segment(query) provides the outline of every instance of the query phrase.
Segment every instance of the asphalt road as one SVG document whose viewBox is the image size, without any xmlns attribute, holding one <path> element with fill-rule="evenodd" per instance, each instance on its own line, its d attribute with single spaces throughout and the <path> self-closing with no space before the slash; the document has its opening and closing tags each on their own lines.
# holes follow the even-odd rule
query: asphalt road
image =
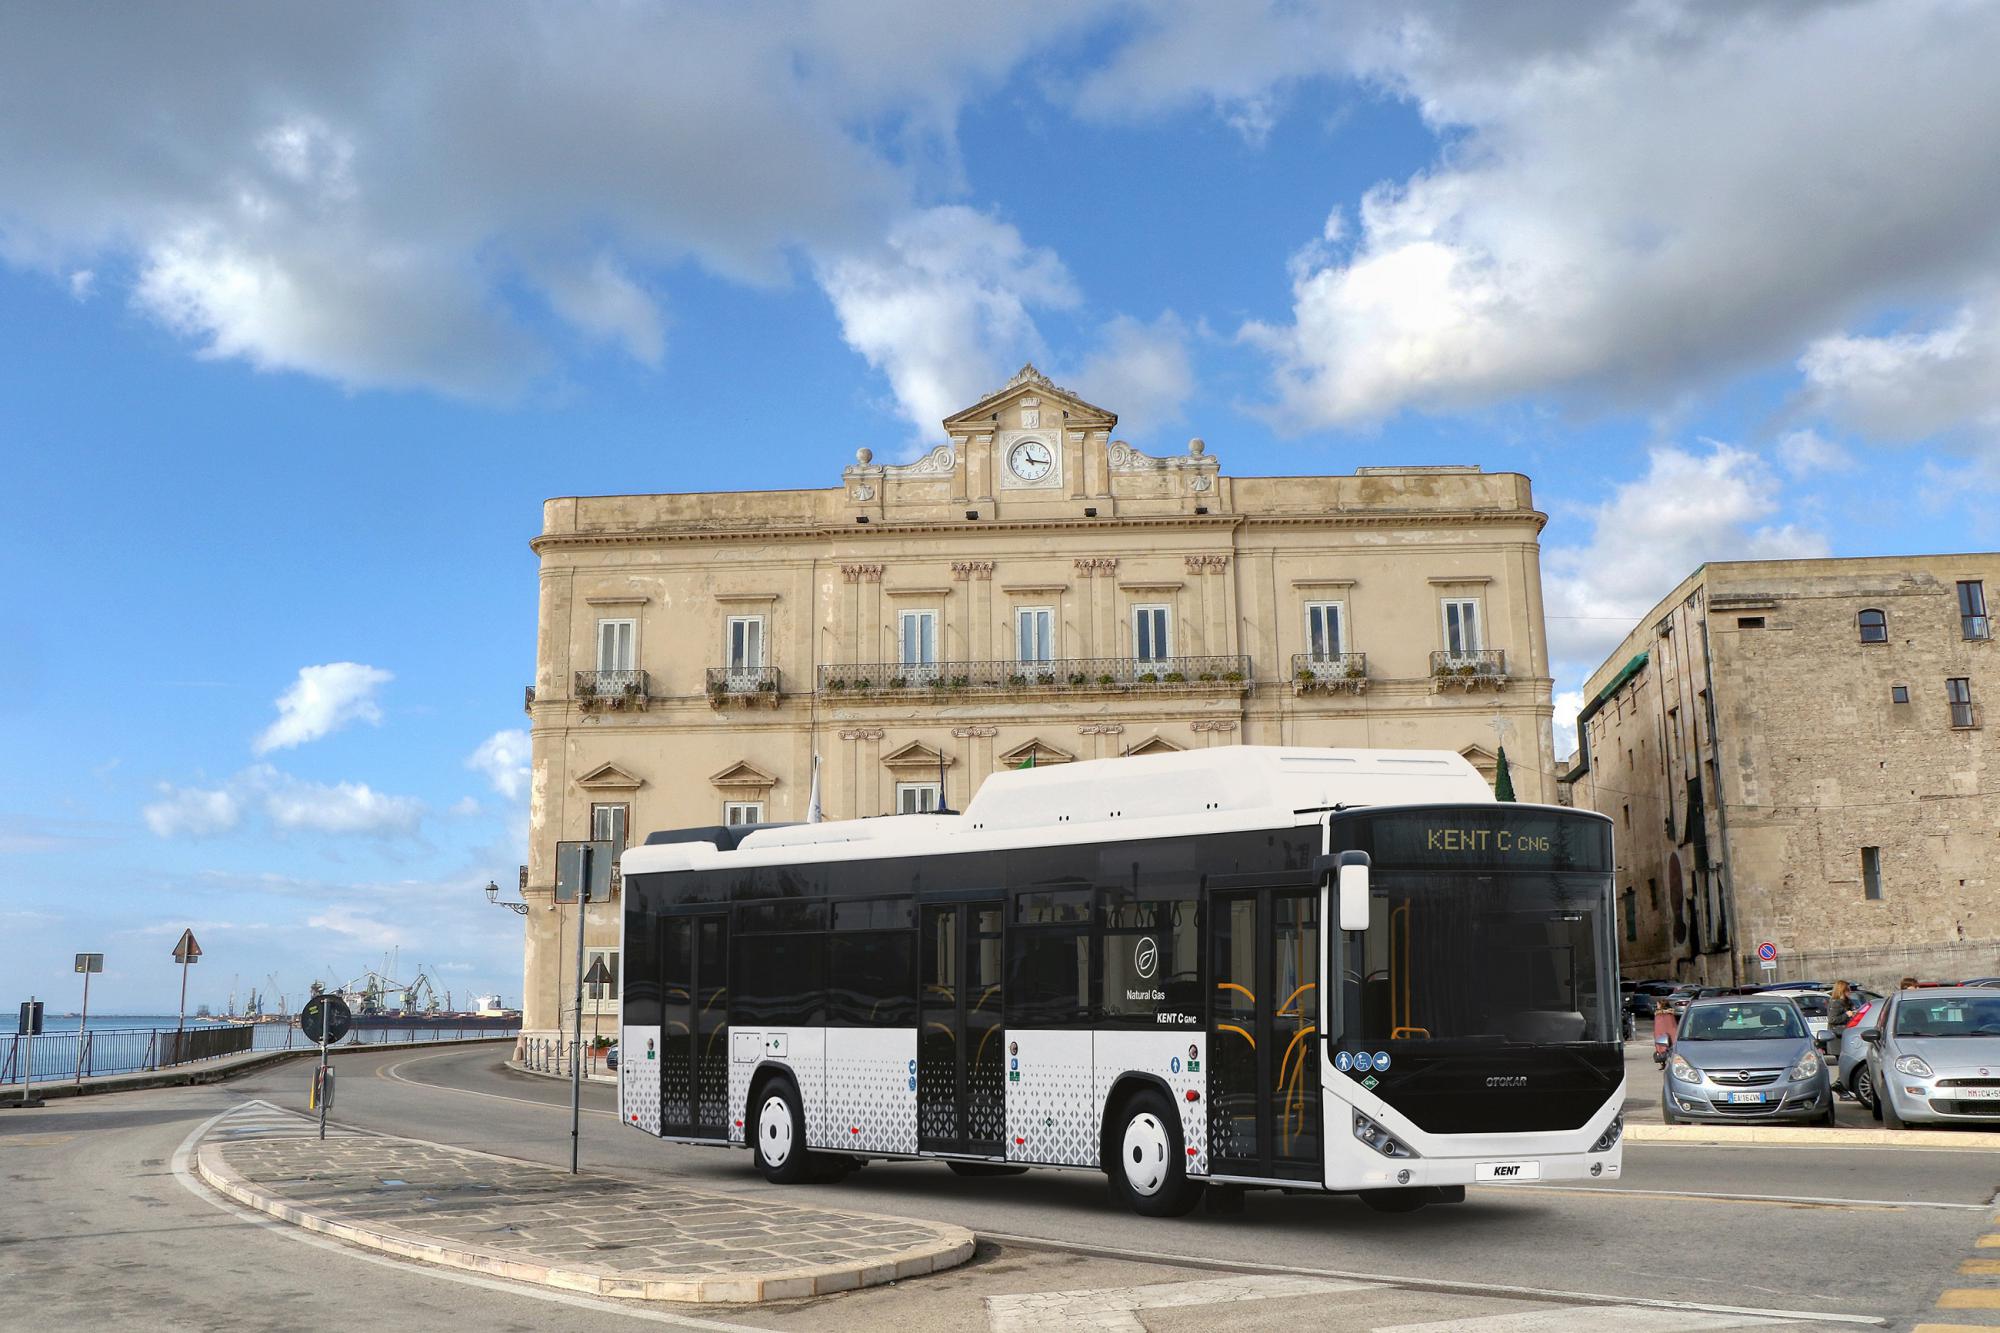
<svg viewBox="0 0 2000 1333">
<path fill-rule="evenodd" d="M 1551 1293 L 1585 1294 L 1601 1305 L 1648 1299 L 1882 1319 L 1899 1328 L 1925 1316 L 1987 1225 L 2000 1175 L 2000 1153 L 1889 1149 L 1811 1149 L 1660 1145 L 1628 1147 L 1625 1177 L 1614 1185 L 1475 1188 L 1466 1203 L 1390 1218 L 1343 1198 L 1250 1194 L 1242 1215 L 1148 1222 L 1115 1207 L 1098 1175 L 1063 1171 L 966 1182 L 931 1164 L 874 1164 L 838 1185 L 800 1187 L 828 1205 L 956 1222 L 992 1240 L 974 1266 L 898 1288 L 757 1311 L 701 1311 L 719 1324 L 780 1328 L 999 1327 L 1007 1292 L 1088 1291 L 1153 1283 L 1269 1281 L 1240 1275 L 1298 1271 L 1326 1279 L 1394 1279 L 1397 1286 L 1244 1303 L 1227 1318 L 1231 1328 L 1377 1327 L 1548 1310 Z M 175 1153 L 204 1120 L 251 1097 L 302 1108 L 306 1067 L 301 1063 L 214 1086 L 104 1096 L 34 1111 L 0 1111 L 0 1328 L 96 1327 L 290 1330 L 391 1322 L 401 1327 L 565 1328 L 634 1326 L 626 1306 L 534 1294 L 368 1255 L 221 1207 L 175 1176 Z M 567 1086 L 506 1070 L 493 1049 L 360 1052 L 342 1058 L 338 1120 L 366 1128 L 546 1162 L 567 1162 Z M 611 1088 L 586 1086 L 582 1157 L 587 1170 L 676 1175 L 715 1190 L 767 1192 L 745 1153 L 665 1145 L 617 1124 Z M 1148 1329 L 1214 1327 L 1212 1307 L 1146 1315 Z M 1639 1326 L 1636 1315 L 1605 1318 L 1597 1326 Z"/>
</svg>

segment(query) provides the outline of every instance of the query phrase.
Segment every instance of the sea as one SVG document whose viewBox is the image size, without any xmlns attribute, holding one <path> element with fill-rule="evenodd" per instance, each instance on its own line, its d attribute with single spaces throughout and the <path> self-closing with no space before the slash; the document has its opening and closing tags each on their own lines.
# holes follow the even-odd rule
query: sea
<svg viewBox="0 0 2000 1333">
<path fill-rule="evenodd" d="M 70 1076 L 79 1071 L 95 1075 L 150 1069 L 165 1045 L 156 1041 L 154 1033 L 172 1034 L 183 1021 L 176 1015 L 89 1014 L 87 1046 L 79 1035 L 84 1025 L 78 1016 L 44 1012 L 43 1034 L 35 1038 L 17 1037 L 7 1030 L 9 1015 L 0 1014 L 0 1085 L 18 1084 L 31 1057 L 36 1080 Z M 501 1037 L 513 1035 L 509 1029 L 466 1029 L 445 1022 L 434 1026 L 355 1028 L 338 1046 L 406 1043 L 465 1037 Z M 251 1024 L 251 1051 L 313 1049 L 295 1022 Z M 233 1027 L 219 1019 L 188 1017 L 184 1025 L 188 1029 Z"/>
<path fill-rule="evenodd" d="M 354 1029 L 340 1045 L 414 1042 L 475 1035 L 507 1035 L 506 1029 L 463 1029 L 446 1023 L 435 1026 Z M 91 1013 L 87 1024 L 92 1033 L 139 1030 L 173 1030 L 183 1022 L 177 1015 L 131 1015 Z M 288 1049 L 310 1045 L 294 1022 L 253 1024 L 252 1050 Z M 77 1015 L 62 1015 L 44 1011 L 44 1034 L 76 1034 L 84 1024 Z M 189 1017 L 184 1020 L 187 1028 L 232 1026 L 222 1019 Z M 0 1025 L 0 1039 L 4 1039 L 10 1029 Z M 0 1024 L 5 1024 L 8 1016 L 0 1013 Z"/>
</svg>

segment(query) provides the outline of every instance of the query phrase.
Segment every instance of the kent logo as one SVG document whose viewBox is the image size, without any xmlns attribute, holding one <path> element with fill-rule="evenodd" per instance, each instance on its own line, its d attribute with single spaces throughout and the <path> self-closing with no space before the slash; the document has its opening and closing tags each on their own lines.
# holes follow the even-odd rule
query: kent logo
<svg viewBox="0 0 2000 1333">
<path fill-rule="evenodd" d="M 1517 1176 L 1522 1168 L 1516 1164 L 1495 1166 L 1493 1173 L 1495 1177 Z"/>
</svg>

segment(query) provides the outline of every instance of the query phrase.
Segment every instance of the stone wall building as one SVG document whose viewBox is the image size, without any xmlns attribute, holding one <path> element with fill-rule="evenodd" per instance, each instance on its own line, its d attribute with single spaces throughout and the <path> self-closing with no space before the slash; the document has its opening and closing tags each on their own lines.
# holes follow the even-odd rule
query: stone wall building
<svg viewBox="0 0 2000 1333">
<path fill-rule="evenodd" d="M 1503 743 L 1520 800 L 1556 799 L 1538 541 L 1546 517 L 1534 509 L 1527 478 L 1464 467 L 1370 468 L 1349 476 L 1231 478 L 1198 439 L 1180 456 L 1151 457 L 1112 437 L 1117 418 L 1026 368 L 999 391 L 944 421 L 944 440 L 912 463 L 882 464 L 864 448 L 828 489 L 551 499 L 534 547 L 541 560 L 537 675 L 532 690 L 531 860 L 524 869 L 526 1030 L 546 1032 L 571 1011 L 576 909 L 552 907 L 556 841 L 708 824 L 806 819 L 816 754 L 827 818 L 964 806 L 984 776 L 1005 767 L 1238 743 L 1441 748 L 1461 752 L 1490 773 Z M 616 954 L 618 903 L 590 909 L 590 953 Z"/>
<path fill-rule="evenodd" d="M 2000 692 L 2000 651 L 1992 640 L 1986 597 L 2000 586 L 2000 554 L 1710 563 L 1698 569 L 1649 613 L 1587 682 L 1575 763 L 1562 777 L 1567 801 L 1610 815 L 1616 823 L 1624 975 L 1724 982 L 1763 980 L 1754 949 L 1765 940 L 1779 946 L 1778 978 L 1892 982 L 1907 973 L 1935 979 L 2000 973 L 2000 762 L 1983 710 Z"/>
</svg>

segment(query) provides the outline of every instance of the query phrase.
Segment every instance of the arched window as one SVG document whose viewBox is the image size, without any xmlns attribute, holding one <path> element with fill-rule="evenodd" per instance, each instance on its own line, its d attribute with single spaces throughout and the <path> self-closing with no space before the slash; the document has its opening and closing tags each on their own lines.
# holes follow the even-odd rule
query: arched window
<svg viewBox="0 0 2000 1333">
<path fill-rule="evenodd" d="M 1885 612 L 1877 609 L 1865 609 L 1860 612 L 1858 619 L 1861 643 L 1887 643 L 1888 637 Z"/>
</svg>

